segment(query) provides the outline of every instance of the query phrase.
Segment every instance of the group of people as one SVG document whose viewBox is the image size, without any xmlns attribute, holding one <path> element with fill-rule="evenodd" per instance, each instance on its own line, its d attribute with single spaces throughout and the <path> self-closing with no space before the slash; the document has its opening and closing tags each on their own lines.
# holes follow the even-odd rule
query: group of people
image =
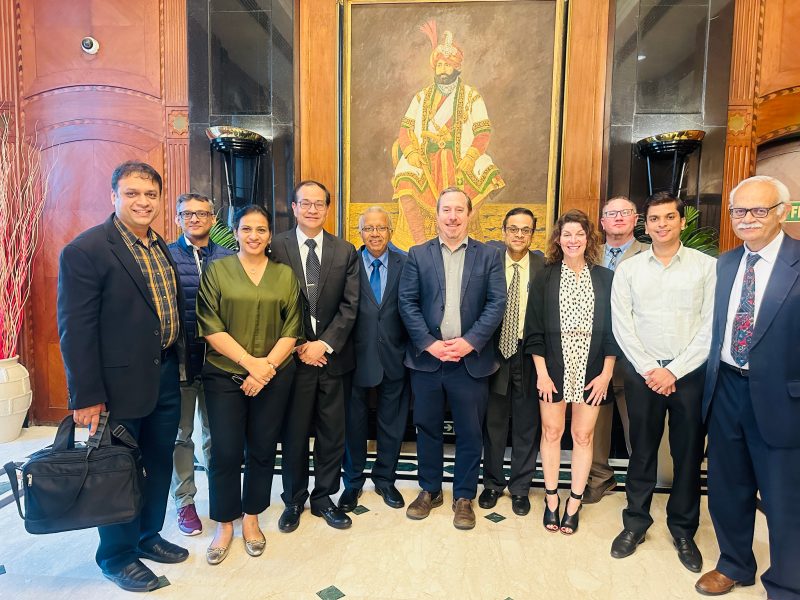
<svg viewBox="0 0 800 600">
<path fill-rule="evenodd" d="M 376 492 L 392 509 L 406 506 L 394 480 L 412 396 L 420 491 L 405 512 L 418 521 L 443 504 L 445 410 L 450 409 L 456 437 L 452 509 L 455 528 L 473 529 L 481 461 L 483 465 L 482 509 L 494 508 L 508 486 L 513 513 L 526 516 L 538 449 L 545 477 L 544 529 L 570 535 L 578 530 L 581 504 L 597 502 L 617 484 L 608 463 L 613 404 L 618 406 L 630 452 L 622 530 L 610 546 L 613 558 L 629 557 L 645 539 L 656 478 L 658 451 L 667 415 L 675 478 L 667 507 L 667 523 L 682 565 L 700 573 L 703 559 L 694 541 L 700 514 L 700 472 L 707 426 L 709 506 L 722 553 L 716 568 L 697 581 L 697 591 L 714 596 L 754 582 L 756 568 L 752 547 L 757 492 L 768 519 L 772 565 L 762 578 L 771 599 L 800 599 L 800 519 L 794 505 L 800 492 L 800 362 L 791 360 L 800 332 L 800 244 L 780 231 L 790 200 L 785 186 L 772 178 L 756 177 L 743 181 L 730 196 L 731 223 L 745 245 L 716 260 L 681 244 L 685 213 L 681 200 L 663 192 L 649 198 L 642 209 L 651 246 L 634 239 L 637 206 L 620 196 L 605 202 L 600 219 L 606 242 L 584 212 L 569 210 L 553 226 L 544 255 L 529 250 L 537 219 L 527 207 L 510 209 L 502 223 L 503 242 L 482 243 L 469 237 L 471 199 L 456 187 L 443 190 L 436 203 L 437 237 L 402 252 L 391 245 L 392 219 L 384 209 L 370 206 L 360 217 L 361 249 L 324 231 L 331 195 L 319 181 L 299 182 L 291 199 L 296 228 L 273 235 L 271 213 L 256 205 L 239 210 L 232 221 L 239 252 L 216 246 L 208 237 L 215 220 L 213 203 L 203 195 L 185 194 L 176 201 L 180 238 L 169 246 L 150 228 L 161 208 L 161 176 L 146 163 L 128 162 L 116 168 L 111 181 L 112 216 L 66 245 L 59 262 L 58 323 L 74 420 L 95 430 L 102 410 L 137 437 L 147 475 L 144 509 L 132 523 L 101 527 L 96 559 L 104 575 L 127 591 L 149 591 L 159 580 L 140 558 L 172 564 L 186 559 L 189 551 L 160 537 L 170 487 L 181 533 L 194 536 L 203 530 L 195 505 L 193 423 L 198 412 L 209 476 L 209 516 L 218 524 L 205 558 L 216 565 L 227 557 L 238 519 L 247 554 L 261 556 L 266 542 L 257 517 L 269 506 L 277 445 L 281 443 L 284 509 L 277 527 L 286 534 L 297 529 L 307 500 L 312 514 L 338 530 L 348 528 L 365 484 L 370 397 L 377 398 L 377 456 L 370 474 Z M 558 489 L 561 443 L 570 404 L 572 442 L 571 489 L 562 510 Z M 510 479 L 502 470 L 510 421 L 512 446 Z M 309 438 L 313 441 L 314 486 L 309 493 Z"/>
</svg>

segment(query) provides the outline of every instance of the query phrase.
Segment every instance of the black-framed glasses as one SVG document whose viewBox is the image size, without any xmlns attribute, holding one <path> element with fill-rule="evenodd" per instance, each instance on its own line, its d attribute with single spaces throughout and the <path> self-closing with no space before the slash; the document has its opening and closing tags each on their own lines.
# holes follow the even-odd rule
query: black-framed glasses
<svg viewBox="0 0 800 600">
<path fill-rule="evenodd" d="M 360 229 L 364 233 L 371 234 L 375 232 L 384 233 L 388 232 L 391 229 L 387 226 L 365 226 Z"/>
<path fill-rule="evenodd" d="M 749 211 L 755 218 L 766 218 L 771 210 L 783 204 L 780 202 L 770 207 L 755 207 L 751 208 L 733 207 L 729 208 L 729 213 L 732 218 L 740 219 L 745 217 Z"/>
<path fill-rule="evenodd" d="M 520 228 L 514 225 L 505 227 L 505 231 L 513 235 L 522 234 L 525 236 L 529 236 L 533 233 L 533 229 L 529 227 Z"/>
<path fill-rule="evenodd" d="M 197 217 L 198 220 L 205 221 L 213 216 L 212 212 L 202 210 L 198 211 L 190 211 L 181 211 L 177 214 L 185 221 L 190 221 L 193 217 Z"/>
<path fill-rule="evenodd" d="M 614 218 L 618 215 L 625 217 L 631 216 L 637 212 L 633 209 L 629 208 L 628 209 L 610 210 L 603 212 L 603 217 L 610 218 Z"/>
</svg>

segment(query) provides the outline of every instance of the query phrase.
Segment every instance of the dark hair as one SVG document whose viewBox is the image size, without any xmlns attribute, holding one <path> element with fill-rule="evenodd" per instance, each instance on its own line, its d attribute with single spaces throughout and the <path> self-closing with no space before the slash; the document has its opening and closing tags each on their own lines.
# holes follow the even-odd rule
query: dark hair
<svg viewBox="0 0 800 600">
<path fill-rule="evenodd" d="M 212 208 L 212 213 L 214 206 L 212 200 L 205 196 L 201 194 L 193 193 L 184 193 L 177 197 L 176 204 L 176 211 L 179 211 L 180 206 L 184 203 L 193 200 L 198 201 L 205 202 L 210 204 Z"/>
<path fill-rule="evenodd" d="M 467 208 L 469 213 L 471 213 L 473 209 L 472 201 L 468 194 L 461 189 L 455 186 L 451 186 L 442 190 L 439 195 L 436 202 L 436 213 L 438 214 L 439 211 L 440 201 L 443 196 L 448 193 L 457 192 L 463 194 L 467 201 Z"/>
<path fill-rule="evenodd" d="M 644 215 L 646 220 L 648 212 L 651 207 L 665 204 L 674 203 L 678 212 L 680 217 L 683 218 L 685 210 L 684 205 L 681 199 L 677 198 L 670 192 L 666 191 L 662 191 L 653 194 L 646 199 L 644 206 Z"/>
<path fill-rule="evenodd" d="M 532 218 L 533 224 L 533 229 L 536 229 L 537 220 L 535 216 L 531 210 L 527 208 L 523 207 L 514 207 L 507 212 L 502 222 L 502 228 L 505 229 L 508 219 L 513 216 L 520 215 L 526 215 Z"/>
<path fill-rule="evenodd" d="M 259 214 L 265 217 L 267 221 L 269 231 L 272 232 L 272 215 L 267 209 L 259 205 L 250 204 L 239 209 L 234 213 L 233 222 L 233 229 L 237 231 L 241 220 L 244 216 L 251 214 Z"/>
<path fill-rule="evenodd" d="M 633 206 L 634 210 L 638 210 L 636 203 L 630 198 L 624 195 L 617 195 L 609 198 L 602 204 L 601 209 L 601 216 L 607 206 L 613 201 L 618 200 L 623 200 L 629 202 Z"/>
<path fill-rule="evenodd" d="M 129 175 L 136 174 L 143 176 L 143 178 L 152 180 L 158 187 L 160 195 L 163 184 L 160 174 L 150 165 L 146 163 L 137 161 L 126 161 L 116 167 L 112 174 L 111 181 L 111 187 L 114 192 L 118 192 L 119 181 Z"/>
<path fill-rule="evenodd" d="M 301 188 L 312 185 L 317 187 L 321 189 L 325 194 L 325 198 L 326 206 L 329 206 L 331 201 L 330 196 L 330 192 L 325 186 L 325 185 L 317 181 L 308 179 L 310 180 L 304 180 L 300 182 L 296 185 L 294 189 L 292 198 L 293 198 L 292 202 L 295 203 L 297 202 L 297 195 Z"/>
<path fill-rule="evenodd" d="M 586 263 L 591 267 L 601 263 L 601 251 L 602 245 L 596 228 L 583 211 L 572 209 L 561 215 L 554 225 L 547 243 L 546 256 L 546 264 L 553 264 L 562 261 L 564 256 L 562 248 L 559 244 L 560 236 L 565 225 L 569 223 L 578 223 L 586 234 L 586 248 L 584 256 Z"/>
</svg>

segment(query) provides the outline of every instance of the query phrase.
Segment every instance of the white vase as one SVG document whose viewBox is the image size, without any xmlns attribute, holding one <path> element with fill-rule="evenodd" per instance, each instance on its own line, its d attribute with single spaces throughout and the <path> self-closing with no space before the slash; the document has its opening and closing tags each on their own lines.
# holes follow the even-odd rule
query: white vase
<svg viewBox="0 0 800 600">
<path fill-rule="evenodd" d="M 0 360 L 0 443 L 10 442 L 16 439 L 20 434 L 23 422 L 31 404 L 32 396 L 29 374 L 26 368 L 19 363 L 18 356 Z"/>
</svg>

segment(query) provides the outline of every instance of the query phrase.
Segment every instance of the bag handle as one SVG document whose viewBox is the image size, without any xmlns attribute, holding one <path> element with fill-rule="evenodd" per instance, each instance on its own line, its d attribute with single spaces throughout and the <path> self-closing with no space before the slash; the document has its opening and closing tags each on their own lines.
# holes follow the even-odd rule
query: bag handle
<svg viewBox="0 0 800 600">
<path fill-rule="evenodd" d="M 8 477 L 11 487 L 11 491 L 14 497 L 20 516 L 24 521 L 25 517 L 22 510 L 20 499 L 20 492 L 18 486 L 18 481 L 16 473 L 22 463 L 16 463 L 12 461 L 5 464 L 4 469 Z"/>
</svg>

